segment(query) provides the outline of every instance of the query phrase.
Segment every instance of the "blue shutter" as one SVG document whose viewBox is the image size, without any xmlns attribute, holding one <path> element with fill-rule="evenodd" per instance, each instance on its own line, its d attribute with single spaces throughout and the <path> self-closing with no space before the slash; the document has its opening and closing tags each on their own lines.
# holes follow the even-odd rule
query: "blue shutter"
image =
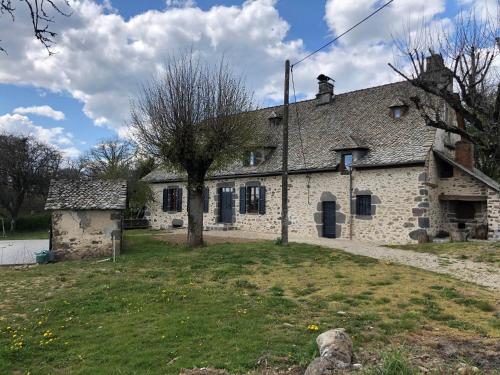
<svg viewBox="0 0 500 375">
<path fill-rule="evenodd" d="M 173 211 L 175 208 L 173 206 L 174 203 L 172 198 L 173 196 L 172 191 L 176 189 L 172 188 L 168 188 L 167 191 L 168 194 L 167 199 L 167 211 Z"/>
<path fill-rule="evenodd" d="M 163 189 L 162 204 L 162 209 L 164 212 L 168 211 L 168 189 L 164 188 L 166 189 Z"/>
<path fill-rule="evenodd" d="M 245 214 L 246 212 L 246 188 L 243 186 L 241 186 L 239 192 L 240 211 L 240 214 Z"/>
<path fill-rule="evenodd" d="M 177 212 L 181 212 L 182 210 L 182 186 L 181 188 L 177 188 L 176 197 L 176 210 Z"/>
<path fill-rule="evenodd" d="M 260 186 L 259 189 L 259 214 L 263 215 L 264 214 L 266 213 L 266 187 L 264 186 Z"/>
<path fill-rule="evenodd" d="M 204 213 L 208 213 L 209 211 L 209 188 L 205 187 L 204 186 L 203 193 L 203 209 Z"/>
</svg>

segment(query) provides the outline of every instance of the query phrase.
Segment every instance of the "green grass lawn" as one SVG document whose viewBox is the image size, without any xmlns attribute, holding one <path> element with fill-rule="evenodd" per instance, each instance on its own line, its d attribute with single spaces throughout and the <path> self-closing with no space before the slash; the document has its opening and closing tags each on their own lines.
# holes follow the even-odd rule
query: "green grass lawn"
<svg viewBox="0 0 500 375">
<path fill-rule="evenodd" d="M 49 237 L 49 232 L 47 231 L 41 230 L 43 231 L 38 231 L 14 232 L 6 231 L 6 235 L 4 238 L 0 229 L 0 241 L 7 240 L 20 240 L 43 239 L 48 239 Z"/>
<path fill-rule="evenodd" d="M 397 245 L 390 245 L 389 247 L 406 250 L 411 250 L 419 252 L 429 253 L 444 257 L 466 260 L 466 259 L 478 262 L 486 262 L 500 267 L 500 242 L 480 241 L 469 241 L 467 242 L 430 243 L 419 244 Z"/>
<path fill-rule="evenodd" d="M 58 263 L 24 269 L 1 269 L 0 306 L 0 374 L 46 374 L 50 373 L 73 374 L 178 374 L 181 368 L 206 367 L 226 368 L 233 373 L 245 373 L 256 368 L 258 359 L 265 358 L 270 365 L 281 368 L 308 364 L 316 354 L 315 339 L 318 333 L 306 330 L 309 324 L 317 324 L 320 331 L 344 326 L 353 337 L 357 359 L 367 364 L 390 347 L 409 347 L 413 355 L 430 352 L 441 366 L 454 366 L 454 362 L 475 360 L 462 355 L 456 358 L 442 359 L 429 343 L 436 338 L 467 343 L 474 341 L 491 351 L 500 336 L 497 293 L 441 275 L 313 246 L 295 244 L 285 249 L 272 243 L 230 244 L 215 245 L 196 250 L 170 245 L 140 231 L 126 232 L 126 250 L 115 264 L 93 260 Z M 494 366 L 486 363 L 485 371 Z"/>
</svg>

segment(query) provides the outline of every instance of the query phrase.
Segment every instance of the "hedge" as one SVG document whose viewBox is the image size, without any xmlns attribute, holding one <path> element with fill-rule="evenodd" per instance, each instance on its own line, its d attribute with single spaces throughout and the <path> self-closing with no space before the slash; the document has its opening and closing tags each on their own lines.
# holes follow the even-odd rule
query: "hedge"
<svg viewBox="0 0 500 375">
<path fill-rule="evenodd" d="M 26 231 L 45 230 L 49 230 L 51 226 L 51 214 L 33 214 L 35 215 L 25 216 L 19 217 L 16 222 L 16 231 Z"/>
</svg>

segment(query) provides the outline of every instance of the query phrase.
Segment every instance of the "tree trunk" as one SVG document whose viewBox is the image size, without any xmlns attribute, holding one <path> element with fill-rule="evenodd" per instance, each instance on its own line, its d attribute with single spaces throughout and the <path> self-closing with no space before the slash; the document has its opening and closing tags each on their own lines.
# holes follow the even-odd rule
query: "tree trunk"
<svg viewBox="0 0 500 375">
<path fill-rule="evenodd" d="M 12 217 L 10 221 L 10 232 L 14 232 L 15 231 L 15 227 L 16 219 Z"/>
<path fill-rule="evenodd" d="M 203 245 L 203 183 L 196 183 L 188 182 L 188 245 L 191 247 L 199 247 Z"/>
</svg>

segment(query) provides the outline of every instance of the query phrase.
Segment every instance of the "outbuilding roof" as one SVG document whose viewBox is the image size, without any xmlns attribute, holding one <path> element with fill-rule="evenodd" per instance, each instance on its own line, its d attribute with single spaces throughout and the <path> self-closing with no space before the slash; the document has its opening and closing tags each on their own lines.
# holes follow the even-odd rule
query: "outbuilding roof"
<svg viewBox="0 0 500 375">
<path fill-rule="evenodd" d="M 123 180 L 52 180 L 50 184 L 48 196 L 45 206 L 45 210 L 122 210 L 126 208 L 127 190 L 127 183 Z"/>
<path fill-rule="evenodd" d="M 500 192 L 500 184 L 485 174 L 477 168 L 469 169 L 454 160 L 442 152 L 438 151 L 439 150 L 434 150 L 434 154 L 444 161 L 448 163 L 462 171 L 481 182 L 485 184 L 496 191 Z"/>
<path fill-rule="evenodd" d="M 409 82 L 404 81 L 335 95 L 330 103 L 319 105 L 316 99 L 301 101 L 289 106 L 289 169 L 290 173 L 306 170 L 326 170 L 336 168 L 340 159 L 337 154 L 349 149 L 365 149 L 364 156 L 354 162 L 353 167 L 369 167 L 423 163 L 433 143 L 436 129 L 426 126 L 420 114 L 408 98 L 418 93 L 418 89 L 412 86 Z M 211 171 L 210 178 L 220 178 L 238 175 L 262 175 L 279 173 L 281 169 L 282 139 L 282 121 L 273 127 L 269 119 L 274 114 L 283 114 L 283 105 L 254 111 L 253 121 L 255 129 L 263 129 L 267 135 L 266 139 L 276 146 L 266 158 L 264 162 L 256 166 L 245 166 L 240 160 L 223 170 Z M 182 179 L 182 175 L 159 168 L 142 179 L 148 182 L 165 182 Z M 395 102 L 408 103 L 408 110 L 399 118 L 391 117 L 390 108 Z"/>
</svg>

